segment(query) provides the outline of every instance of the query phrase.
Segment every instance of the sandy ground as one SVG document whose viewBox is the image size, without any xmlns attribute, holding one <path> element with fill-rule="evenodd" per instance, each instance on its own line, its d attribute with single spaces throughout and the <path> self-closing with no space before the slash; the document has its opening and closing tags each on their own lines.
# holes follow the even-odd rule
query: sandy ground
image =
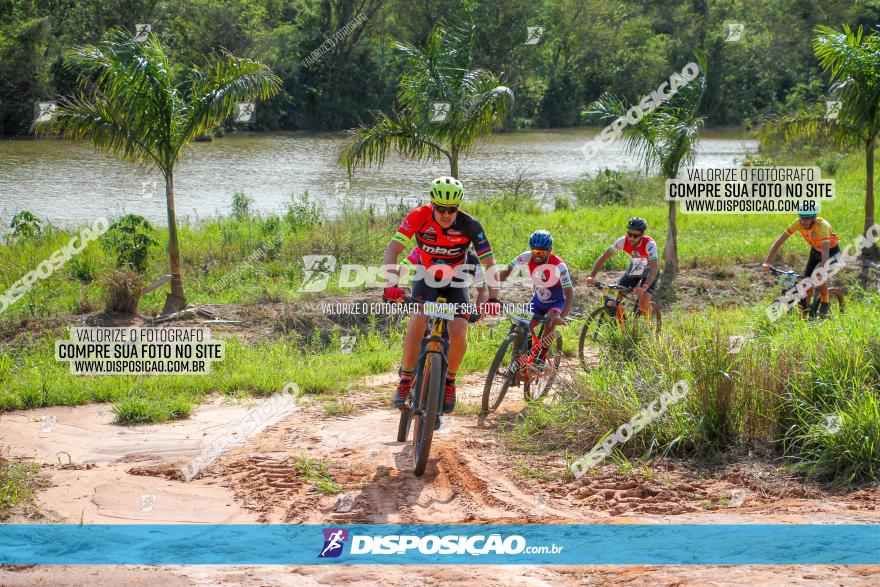
<svg viewBox="0 0 880 587">
<path fill-rule="evenodd" d="M 482 375 L 467 376 L 460 383 L 460 411 L 447 419 L 435 437 L 431 460 L 423 478 L 411 475 L 408 445 L 395 442 L 398 414 L 387 402 L 396 379 L 391 375 L 375 376 L 351 392 L 349 414 L 332 417 L 318 404 L 297 406 L 275 425 L 227 451 L 191 483 L 180 480 L 177 467 L 199 452 L 204 444 L 243 417 L 249 406 L 216 403 L 201 406 L 190 420 L 146 427 L 116 427 L 107 405 L 15 412 L 0 419 L 0 435 L 13 456 L 27 456 L 43 463 L 51 487 L 39 494 L 37 505 L 49 521 L 108 523 L 407 523 L 880 523 L 880 487 L 835 496 L 793 481 L 766 467 L 739 465 L 709 474 L 672 463 L 656 463 L 647 474 L 621 474 L 615 465 L 602 465 L 591 478 L 570 482 L 551 474 L 564 466 L 561 460 L 549 458 L 527 464 L 542 476 L 524 474 L 522 456 L 503 451 L 494 433 L 500 421 L 515 418 L 523 405 L 513 389 L 498 413 L 480 419 L 473 408 L 482 393 Z M 363 566 L 232 566 L 0 567 L 1 585 L 390 585 L 419 583 L 433 585 L 880 585 L 879 567 L 781 566 L 421 566 L 417 567 Z M 333 478 L 346 491 L 341 495 L 320 495 L 291 466 L 296 455 L 324 459 Z M 58 466 L 59 451 L 69 452 L 73 466 Z M 40 432 L 47 421 L 39 416 L 56 416 L 51 431 Z"/>
</svg>

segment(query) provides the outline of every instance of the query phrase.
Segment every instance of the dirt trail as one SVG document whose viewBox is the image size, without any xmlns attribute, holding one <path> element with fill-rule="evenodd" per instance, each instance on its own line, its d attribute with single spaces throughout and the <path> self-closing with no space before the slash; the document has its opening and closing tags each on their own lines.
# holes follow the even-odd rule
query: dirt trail
<svg viewBox="0 0 880 587">
<path fill-rule="evenodd" d="M 477 374 L 460 378 L 458 408 L 437 433 L 426 475 L 416 478 L 410 472 L 409 445 L 395 442 L 398 412 L 388 405 L 396 376 L 389 374 L 371 378 L 349 394 L 350 414 L 331 417 L 321 405 L 305 405 L 250 440 L 227 451 L 190 484 L 169 478 L 167 463 L 181 460 L 157 449 L 166 441 L 196 451 L 185 442 L 222 420 L 217 411 L 233 407 L 202 406 L 190 422 L 150 427 L 148 435 L 155 447 L 147 452 L 137 445 L 144 440 L 143 429 L 116 429 L 112 438 L 94 433 L 87 442 L 72 428 L 54 440 L 40 439 L 29 438 L 18 429 L 31 415 L 21 412 L 5 418 L 7 433 L 19 434 L 13 444 L 20 454 L 51 458 L 59 441 L 75 447 L 74 461 L 88 454 L 103 455 L 94 469 L 49 471 L 55 487 L 40 496 L 40 505 L 70 521 L 84 502 L 91 504 L 85 522 L 135 522 L 142 521 L 322 523 L 880 523 L 880 489 L 867 489 L 844 496 L 829 496 L 745 465 L 710 476 L 671 464 L 654 466 L 650 475 L 621 475 L 615 465 L 603 465 L 589 481 L 573 483 L 551 473 L 565 466 L 558 458 L 529 461 L 500 447 L 495 432 L 499 422 L 516 418 L 523 405 L 514 388 L 498 412 L 482 419 L 476 413 L 484 376 Z M 101 570 L 100 584 L 133 583 L 147 585 L 327 585 L 343 583 L 357 585 L 414 583 L 479 585 L 660 584 L 706 585 L 807 584 L 877 585 L 878 567 L 826 566 L 645 567 L 605 566 L 557 567 L 553 566 L 297 567 L 196 566 L 192 567 L 123 567 Z M 33 568 L 0 570 L 0 583 L 9 585 L 94 583 L 94 567 Z M 324 460 L 332 479 L 345 490 L 342 495 L 317 494 L 314 483 L 300 477 L 294 465 L 298 456 Z M 135 494 L 146 487 L 157 496 L 151 512 L 132 512 Z M 90 406 L 58 409 L 86 413 L 107 408 Z M 132 461 L 141 467 L 132 475 Z"/>
</svg>

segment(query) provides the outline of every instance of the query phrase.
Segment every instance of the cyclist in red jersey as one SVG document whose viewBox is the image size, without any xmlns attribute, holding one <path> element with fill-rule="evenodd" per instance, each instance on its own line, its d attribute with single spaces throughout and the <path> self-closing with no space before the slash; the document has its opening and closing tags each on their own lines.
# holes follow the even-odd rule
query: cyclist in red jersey
<svg viewBox="0 0 880 587">
<path fill-rule="evenodd" d="M 501 311 L 497 286 L 493 287 L 495 276 L 495 261 L 493 251 L 481 225 L 477 220 L 459 209 L 463 194 L 463 186 L 456 178 L 441 177 L 434 180 L 431 187 L 431 203 L 412 210 L 403 221 L 385 251 L 384 262 L 386 267 L 395 267 L 383 297 L 389 301 L 401 301 L 405 292 L 398 286 L 399 274 L 397 267 L 398 259 L 411 239 L 415 238 L 419 252 L 419 264 L 426 268 L 426 277 L 413 281 L 412 298 L 424 301 L 433 301 L 442 295 L 447 302 L 464 305 L 469 303 L 468 280 L 461 278 L 469 249 L 473 245 L 480 262 L 491 278 L 489 288 L 489 299 L 479 311 L 485 315 L 498 315 Z M 394 396 L 394 404 L 399 407 L 404 406 L 412 385 L 413 373 L 420 349 L 420 340 L 426 324 L 426 317 L 420 313 L 410 319 L 404 341 L 400 381 Z M 450 340 L 447 375 L 442 413 L 453 412 L 456 398 L 455 377 L 466 349 L 466 330 L 468 323 L 460 311 L 458 316 L 450 323 L 448 329 Z"/>
<path fill-rule="evenodd" d="M 627 235 L 619 239 L 597 259 L 586 282 L 590 286 L 594 285 L 596 275 L 615 252 L 622 250 L 631 256 L 630 263 L 624 274 L 618 282 L 621 286 L 633 288 L 633 292 L 638 296 L 638 303 L 641 313 L 646 316 L 650 316 L 650 303 L 658 281 L 657 277 L 659 273 L 659 258 L 658 249 L 655 241 L 644 234 L 648 227 L 648 222 L 638 216 L 629 220 L 627 226 Z"/>
</svg>

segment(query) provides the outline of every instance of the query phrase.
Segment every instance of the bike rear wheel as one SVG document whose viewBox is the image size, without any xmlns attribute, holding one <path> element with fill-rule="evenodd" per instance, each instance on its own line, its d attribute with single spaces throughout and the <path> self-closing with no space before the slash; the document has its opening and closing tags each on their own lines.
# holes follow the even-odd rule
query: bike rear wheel
<svg viewBox="0 0 880 587">
<path fill-rule="evenodd" d="M 828 316 L 832 317 L 836 315 L 841 315 L 845 313 L 845 298 L 842 290 L 835 288 L 829 288 L 829 309 Z M 820 298 L 818 292 L 814 294 L 812 305 L 803 300 L 798 304 L 803 318 L 809 318 L 811 311 L 811 305 L 818 307 Z"/>
<path fill-rule="evenodd" d="M 652 329 L 654 330 L 655 334 L 659 336 L 661 329 L 662 320 L 662 316 L 659 305 L 655 302 L 650 302 L 651 311 L 651 315 Z"/>
<path fill-rule="evenodd" d="M 589 370 L 586 360 L 585 349 L 588 343 L 596 343 L 598 340 L 599 333 L 602 328 L 613 323 L 614 319 L 609 313 L 605 305 L 602 305 L 593 310 L 589 316 L 580 334 L 579 340 L 578 351 L 579 359 L 583 368 Z"/>
<path fill-rule="evenodd" d="M 512 370 L 514 362 L 515 349 L 513 345 L 515 338 L 515 334 L 510 334 L 502 342 L 489 369 L 482 396 L 482 413 L 496 410 L 503 400 L 509 387 L 516 376 L 516 372 Z"/>
<path fill-rule="evenodd" d="M 838 313 L 842 315 L 845 313 L 845 300 L 843 291 L 835 288 L 829 288 L 830 301 L 831 303 L 829 313 L 831 314 Z"/>
<path fill-rule="evenodd" d="M 413 458 L 414 462 L 413 471 L 416 476 L 421 476 L 424 472 L 429 458 L 433 435 L 435 421 L 439 406 L 442 381 L 441 360 L 437 353 L 429 352 L 426 357 L 421 373 L 418 392 L 413 412 Z"/>
<path fill-rule="evenodd" d="M 527 402 L 539 400 L 548 394 L 556 378 L 559 366 L 562 356 L 562 336 L 556 332 L 556 340 L 550 343 L 543 366 L 538 373 L 534 375 L 530 374 L 524 385 L 524 397 Z M 532 367 L 535 367 L 534 362 Z"/>
</svg>

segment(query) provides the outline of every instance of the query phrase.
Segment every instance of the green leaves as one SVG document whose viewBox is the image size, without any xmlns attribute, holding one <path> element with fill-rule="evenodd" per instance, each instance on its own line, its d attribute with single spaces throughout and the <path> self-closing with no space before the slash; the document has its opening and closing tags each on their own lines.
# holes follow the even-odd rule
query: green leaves
<svg viewBox="0 0 880 587">
<path fill-rule="evenodd" d="M 25 240 L 41 236 L 42 228 L 39 218 L 27 210 L 24 210 L 14 215 L 10 223 L 10 228 L 12 231 L 12 238 L 16 240 Z"/>
<path fill-rule="evenodd" d="M 339 154 L 338 163 L 349 171 L 358 166 L 382 165 L 388 152 L 394 150 L 404 157 L 415 160 L 448 158 L 452 175 L 457 176 L 459 156 L 470 152 L 481 137 L 490 132 L 495 124 L 501 124 L 511 113 L 514 103 L 514 95 L 511 89 L 501 84 L 497 75 L 485 69 L 471 68 L 476 31 L 472 25 L 458 28 L 435 28 L 421 49 L 407 43 L 395 43 L 404 63 L 397 96 L 399 111 L 393 118 L 380 113 L 372 127 L 363 126 L 351 132 L 352 138 Z M 450 111 L 443 121 L 432 121 L 430 116 L 432 104 L 438 102 L 450 103 Z"/>
<path fill-rule="evenodd" d="M 43 133 L 59 131 L 72 140 L 85 140 L 123 160 L 142 165 L 155 165 L 168 177 L 179 159 L 182 149 L 198 136 L 214 129 L 232 114 L 238 102 L 268 98 L 279 91 L 282 82 L 266 65 L 247 59 L 242 59 L 224 52 L 210 57 L 204 67 L 193 66 L 184 74 L 179 66 L 173 64 L 153 34 L 143 43 L 135 41 L 130 32 L 115 27 L 107 32 L 98 44 L 73 47 L 65 53 L 65 67 L 77 72 L 80 92 L 61 101 L 56 111 L 55 122 L 39 126 L 38 130 Z"/>
<path fill-rule="evenodd" d="M 112 224 L 102 239 L 102 243 L 107 250 L 116 253 L 116 267 L 122 269 L 132 269 L 143 275 L 146 271 L 150 249 L 159 244 L 151 237 L 153 228 L 147 220 L 138 215 L 128 214 Z"/>
</svg>

